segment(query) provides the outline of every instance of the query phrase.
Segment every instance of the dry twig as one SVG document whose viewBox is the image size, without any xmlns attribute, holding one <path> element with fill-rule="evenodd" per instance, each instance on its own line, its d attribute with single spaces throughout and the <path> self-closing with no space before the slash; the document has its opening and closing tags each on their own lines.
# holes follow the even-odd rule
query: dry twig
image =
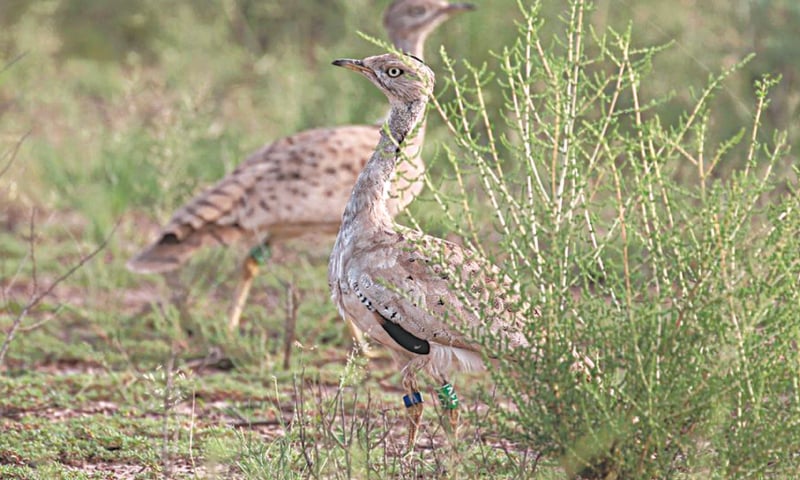
<svg viewBox="0 0 800 480">
<path fill-rule="evenodd" d="M 39 291 L 36 276 L 35 237 L 35 228 L 34 211 L 31 216 L 29 245 L 30 255 L 33 263 L 34 279 L 34 289 L 29 300 L 16 317 L 6 335 L 6 338 L 0 348 L 0 366 L 4 365 L 4 360 L 11 343 L 25 318 L 31 313 L 42 300 L 52 294 L 56 287 L 64 281 L 69 278 L 104 249 L 115 232 L 119 224 L 115 225 L 107 237 L 92 251 L 88 254 L 81 257 L 79 261 L 58 277 L 44 290 Z"/>
</svg>

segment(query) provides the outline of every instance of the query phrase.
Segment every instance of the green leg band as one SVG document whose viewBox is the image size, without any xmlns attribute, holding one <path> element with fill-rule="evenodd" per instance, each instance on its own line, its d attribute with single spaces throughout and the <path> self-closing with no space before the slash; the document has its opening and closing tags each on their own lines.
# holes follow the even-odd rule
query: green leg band
<svg viewBox="0 0 800 480">
<path fill-rule="evenodd" d="M 270 257 L 271 253 L 268 245 L 263 244 L 252 248 L 249 253 L 249 256 L 259 265 L 265 265 L 267 261 Z"/>
<path fill-rule="evenodd" d="M 459 405 L 459 400 L 454 390 L 453 386 L 449 382 L 437 390 L 438 397 L 441 404 L 444 409 L 451 410 L 457 408 Z"/>
</svg>

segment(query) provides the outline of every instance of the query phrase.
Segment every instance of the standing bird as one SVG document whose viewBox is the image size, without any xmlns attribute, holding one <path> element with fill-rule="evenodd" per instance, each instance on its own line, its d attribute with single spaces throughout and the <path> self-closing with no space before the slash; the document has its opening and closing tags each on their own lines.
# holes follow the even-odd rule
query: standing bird
<svg viewBox="0 0 800 480">
<path fill-rule="evenodd" d="M 236 290 L 228 321 L 230 330 L 237 328 L 254 278 L 268 255 L 270 244 L 306 234 L 336 234 L 344 207 L 357 175 L 371 154 L 379 136 L 379 125 L 351 125 L 308 130 L 278 140 L 261 148 L 215 185 L 195 197 L 177 211 L 159 234 L 157 240 L 127 262 L 128 269 L 138 273 L 167 273 L 178 269 L 201 247 L 209 245 L 227 245 L 241 240 L 253 247 L 242 265 L 242 278 Z M 440 24 L 457 13 L 473 9 L 471 4 L 451 3 L 441 0 L 395 0 L 387 9 L 384 16 L 384 25 L 391 40 L 398 49 L 417 56 L 422 56 L 425 38 Z M 393 184 L 389 210 L 393 216 L 401 210 L 422 190 L 424 165 L 417 149 L 399 168 Z M 421 143 L 423 135 L 421 130 L 417 142 Z M 358 331 L 352 331 L 358 341 Z"/>
<path fill-rule="evenodd" d="M 358 60 L 335 60 L 333 64 L 361 73 L 387 96 L 391 110 L 374 153 L 361 172 L 345 209 L 341 225 L 330 259 L 328 277 L 333 299 L 342 317 L 352 320 L 361 331 L 390 350 L 402 369 L 402 379 L 409 421 L 408 448 L 413 449 L 422 412 L 422 397 L 417 384 L 417 372 L 425 371 L 441 384 L 437 394 L 455 431 L 458 419 L 458 398 L 449 379 L 452 372 L 483 369 L 481 346 L 475 340 L 493 334 L 509 349 L 528 345 L 522 311 L 530 309 L 520 299 L 515 287 L 499 270 L 474 252 L 447 241 L 395 225 L 389 205 L 390 181 L 397 166 L 401 165 L 415 128 L 422 122 L 434 81 L 434 73 L 416 57 L 387 54 Z"/>
</svg>

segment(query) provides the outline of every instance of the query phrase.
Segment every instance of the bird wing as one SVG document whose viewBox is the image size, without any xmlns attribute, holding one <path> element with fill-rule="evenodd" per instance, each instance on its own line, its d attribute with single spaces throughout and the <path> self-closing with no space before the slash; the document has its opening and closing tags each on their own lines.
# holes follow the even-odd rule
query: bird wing
<svg viewBox="0 0 800 480">
<path fill-rule="evenodd" d="M 425 342 L 477 351 L 479 345 L 474 341 L 488 330 L 505 336 L 511 345 L 521 345 L 526 343 L 523 331 L 524 321 L 517 312 L 521 304 L 513 284 L 499 273 L 499 269 L 472 252 L 450 242 L 411 231 L 397 233 L 389 248 L 383 243 L 363 251 L 363 258 L 370 260 L 363 268 L 348 269 L 348 286 L 366 308 L 374 313 L 376 319 L 391 337 L 403 347 L 415 353 L 425 353 Z"/>
<path fill-rule="evenodd" d="M 272 223 L 292 219 L 299 223 L 330 220 L 328 216 L 334 217 L 333 222 L 338 224 L 343 208 L 356 177 L 371 153 L 378 138 L 378 128 L 369 126 L 343 126 L 310 130 L 282 138 L 253 154 L 232 172 L 213 186 L 191 200 L 174 214 L 164 231 L 187 234 L 208 224 L 235 225 L 254 231 L 268 226 Z M 305 202 L 320 205 L 336 204 L 334 213 L 311 208 L 302 208 Z"/>
<path fill-rule="evenodd" d="M 261 240 L 268 235 L 272 237 L 294 236 L 309 230 L 335 233 L 345 204 L 359 171 L 370 155 L 379 136 L 378 126 L 343 126 L 309 130 L 277 140 L 253 154 L 232 172 L 196 196 L 175 212 L 169 222 L 159 233 L 157 240 L 132 259 L 127 266 L 132 270 L 144 273 L 164 272 L 178 268 L 201 246 L 216 244 L 228 245 L 244 237 Z"/>
</svg>

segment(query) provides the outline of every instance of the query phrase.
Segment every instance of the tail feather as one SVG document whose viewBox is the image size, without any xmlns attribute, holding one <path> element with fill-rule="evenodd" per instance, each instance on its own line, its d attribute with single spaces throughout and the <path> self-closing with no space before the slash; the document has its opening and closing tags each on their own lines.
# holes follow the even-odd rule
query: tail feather
<svg viewBox="0 0 800 480">
<path fill-rule="evenodd" d="M 445 372 L 460 371 L 464 372 L 485 370 L 485 366 L 479 352 L 461 348 L 441 345 L 433 343 L 431 346 L 431 363 L 436 366 L 437 370 L 441 372 Z"/>
</svg>

